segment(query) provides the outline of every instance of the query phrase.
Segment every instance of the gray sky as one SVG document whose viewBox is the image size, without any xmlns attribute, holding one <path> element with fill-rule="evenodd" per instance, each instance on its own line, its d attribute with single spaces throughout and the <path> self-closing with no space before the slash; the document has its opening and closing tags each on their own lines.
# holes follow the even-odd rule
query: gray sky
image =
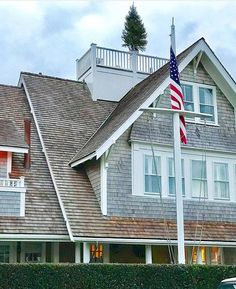
<svg viewBox="0 0 236 289">
<path fill-rule="evenodd" d="M 0 54 L 0 83 L 17 85 L 20 71 L 41 72 L 48 75 L 75 79 L 75 59 L 80 57 L 83 53 L 87 51 L 91 43 L 96 43 L 100 46 L 118 49 L 122 49 L 121 35 L 124 24 L 124 19 L 133 1 L 126 0 L 122 1 L 111 0 L 103 1 L 64 1 L 60 0 L 22 1 L 0 1 Z M 171 16 L 175 16 L 176 30 L 177 52 L 181 51 L 198 39 L 204 37 L 219 58 L 234 78 L 236 78 L 236 71 L 235 67 L 236 59 L 236 0 L 223 0 L 189 0 L 181 1 L 177 0 L 161 1 L 135 0 L 134 3 L 145 25 L 148 35 L 148 44 L 145 54 L 163 57 L 168 57 L 169 49 L 169 39 Z"/>
</svg>

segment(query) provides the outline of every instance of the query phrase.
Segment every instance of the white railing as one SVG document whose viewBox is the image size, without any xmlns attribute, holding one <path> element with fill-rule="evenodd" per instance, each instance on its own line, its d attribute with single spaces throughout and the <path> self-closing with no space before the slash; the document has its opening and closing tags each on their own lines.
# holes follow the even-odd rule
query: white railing
<svg viewBox="0 0 236 289">
<path fill-rule="evenodd" d="M 154 72 L 164 65 L 169 61 L 168 59 L 151 56 L 139 54 L 137 54 L 137 71 L 143 73 L 148 73 L 150 74 Z"/>
<path fill-rule="evenodd" d="M 132 53 L 118 50 L 110 49 L 99 47 L 97 47 L 96 52 L 96 64 L 100 66 L 110 67 L 115 68 L 126 70 L 132 70 L 132 66 L 131 61 Z"/>
<path fill-rule="evenodd" d="M 0 187 L 13 188 L 24 188 L 24 177 L 20 177 L 19 179 L 2 178 L 0 178 Z"/>
<path fill-rule="evenodd" d="M 151 56 L 140 54 L 136 52 L 129 52 L 118 50 L 105 48 L 101 47 L 97 47 L 96 44 L 92 44 L 91 47 L 81 58 L 77 60 L 77 77 L 79 78 L 90 68 L 98 66 L 113 68 L 117 69 L 130 71 L 134 72 L 151 74 L 157 70 L 169 61 L 168 59 Z"/>
<path fill-rule="evenodd" d="M 77 71 L 77 76 L 82 76 L 91 66 L 91 48 L 79 59 L 77 59 L 77 63 L 76 67 Z"/>
</svg>

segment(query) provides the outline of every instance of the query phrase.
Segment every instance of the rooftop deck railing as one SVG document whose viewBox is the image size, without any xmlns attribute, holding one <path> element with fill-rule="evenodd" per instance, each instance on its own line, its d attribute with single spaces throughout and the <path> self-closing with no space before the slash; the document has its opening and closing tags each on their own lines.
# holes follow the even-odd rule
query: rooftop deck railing
<svg viewBox="0 0 236 289">
<path fill-rule="evenodd" d="M 85 73 L 92 67 L 96 67 L 97 66 L 101 67 L 105 67 L 135 72 L 142 73 L 150 74 L 157 70 L 169 61 L 169 60 L 165 58 L 161 58 L 147 55 L 140 54 L 136 52 L 129 52 L 118 50 L 99 47 L 95 44 L 92 44 L 90 49 L 79 59 L 77 61 L 77 77 L 79 78 Z"/>
<path fill-rule="evenodd" d="M 4 178 L 0 178 L 0 187 L 13 188 L 24 188 L 24 177 L 20 177 L 19 179 Z"/>
</svg>

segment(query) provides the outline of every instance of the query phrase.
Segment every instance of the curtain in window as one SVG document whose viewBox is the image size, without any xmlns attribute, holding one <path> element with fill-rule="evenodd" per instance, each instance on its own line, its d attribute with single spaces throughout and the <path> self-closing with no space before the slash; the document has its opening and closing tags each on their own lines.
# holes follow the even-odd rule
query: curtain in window
<svg viewBox="0 0 236 289">
<path fill-rule="evenodd" d="M 200 112 L 202 113 L 211 114 L 212 116 L 208 118 L 207 119 L 207 120 L 214 121 L 214 108 L 213 97 L 213 93 L 212 89 L 206 88 L 199 87 L 199 94 Z"/>
</svg>

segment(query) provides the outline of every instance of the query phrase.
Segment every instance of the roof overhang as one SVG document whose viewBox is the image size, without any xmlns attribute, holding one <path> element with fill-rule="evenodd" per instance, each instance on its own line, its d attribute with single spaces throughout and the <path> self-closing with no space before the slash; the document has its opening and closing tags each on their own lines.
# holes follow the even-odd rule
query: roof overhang
<svg viewBox="0 0 236 289">
<path fill-rule="evenodd" d="M 10 152 L 21 153 L 25 154 L 23 153 L 28 153 L 28 149 L 26 148 L 16 147 L 10 146 L 6 146 L 0 145 L 0 151 L 5 151 Z"/>
</svg>

